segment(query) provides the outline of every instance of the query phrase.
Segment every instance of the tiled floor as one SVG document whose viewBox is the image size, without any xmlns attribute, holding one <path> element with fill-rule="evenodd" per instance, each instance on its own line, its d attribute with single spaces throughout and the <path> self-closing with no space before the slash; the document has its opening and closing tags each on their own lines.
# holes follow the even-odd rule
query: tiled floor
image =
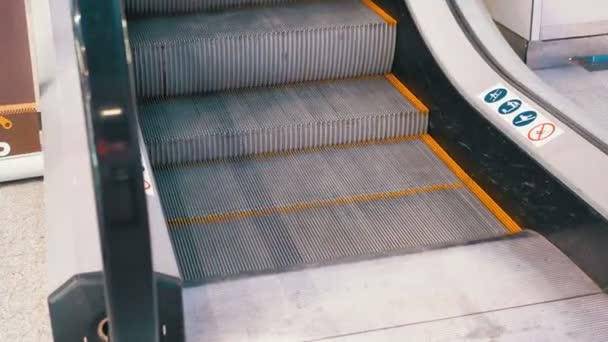
<svg viewBox="0 0 608 342">
<path fill-rule="evenodd" d="M 46 264 L 43 182 L 39 179 L 4 184 L 0 184 L 0 337 L 0 341 L 37 342 L 51 341 L 46 302 L 47 291 L 46 280 Z"/>
</svg>

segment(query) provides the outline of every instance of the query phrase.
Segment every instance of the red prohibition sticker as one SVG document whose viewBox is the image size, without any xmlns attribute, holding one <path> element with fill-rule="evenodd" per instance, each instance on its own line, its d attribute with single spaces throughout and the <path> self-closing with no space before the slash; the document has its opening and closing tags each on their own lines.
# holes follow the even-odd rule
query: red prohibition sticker
<svg viewBox="0 0 608 342">
<path fill-rule="evenodd" d="M 144 189 L 147 190 L 151 189 L 151 185 L 150 182 L 149 182 L 146 180 L 144 180 Z"/>
<path fill-rule="evenodd" d="M 552 123 L 542 123 L 530 129 L 528 133 L 528 139 L 532 141 L 542 141 L 550 137 L 554 134 L 556 130 L 556 126 Z"/>
</svg>

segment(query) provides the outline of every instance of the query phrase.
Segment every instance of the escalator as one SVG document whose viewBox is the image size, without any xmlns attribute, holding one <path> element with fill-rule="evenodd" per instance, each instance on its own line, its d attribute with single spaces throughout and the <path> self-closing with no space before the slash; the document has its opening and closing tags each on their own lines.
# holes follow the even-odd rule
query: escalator
<svg viewBox="0 0 608 342">
<path fill-rule="evenodd" d="M 275 272 L 423 248 L 461 244 L 520 232 L 520 228 L 457 166 L 427 133 L 429 111 L 391 72 L 396 41 L 396 22 L 374 4 L 357 0 L 336 0 L 319 2 L 305 1 L 248 7 L 220 3 L 216 9 L 134 19 L 129 24 L 138 94 L 141 126 L 184 283 L 194 285 L 264 273 Z M 183 10 L 175 2 L 175 8 L 163 8 L 163 13 L 170 14 Z"/>
<path fill-rule="evenodd" d="M 608 336 L 608 299 L 603 291 L 602 272 L 596 272 L 575 252 L 564 253 L 562 227 L 569 224 L 584 232 L 603 231 L 604 220 L 477 114 L 439 70 L 402 2 L 362 0 L 126 0 L 129 50 L 126 59 L 132 63 L 139 127 L 144 145 L 144 164 L 153 175 L 147 199 L 156 282 L 162 277 L 158 265 L 175 257 L 180 277 L 164 279 L 175 287 L 158 285 L 160 341 L 344 341 L 559 340 L 566 335 L 575 340 L 604 341 Z M 54 330 L 74 314 L 66 295 L 53 295 L 63 311 L 55 315 Z M 172 248 L 162 245 L 157 223 L 166 228 Z M 90 310 L 95 318 L 106 316 L 98 307 L 103 300 L 99 294 Z M 530 181 L 513 180 L 514 171 L 525 173 Z M 584 224 L 597 224 L 591 229 L 579 229 Z"/>
<path fill-rule="evenodd" d="M 397 21 L 371 1 L 349 0 L 307 1 L 128 2 L 130 43 L 132 48 L 141 128 L 183 283 L 186 333 L 187 340 L 313 340 L 371 331 L 379 327 L 436 320 L 567 298 L 591 304 L 605 300 L 597 287 L 544 238 L 523 230 L 428 134 L 430 109 L 392 72 L 397 46 Z M 336 315 L 349 307 L 335 301 L 354 301 L 366 295 L 379 303 L 366 309 L 380 312 L 403 299 L 393 285 L 422 298 L 435 310 L 422 310 L 410 302 L 402 304 L 414 313 L 397 321 L 388 318 L 354 327 L 352 317 Z M 478 280 L 488 286 L 463 296 L 464 288 L 473 288 L 470 271 L 452 275 L 446 271 L 432 283 L 452 283 L 456 288 L 449 292 L 437 284 L 411 285 L 410 277 L 424 279 L 420 267 L 463 268 L 458 259 L 481 272 Z M 307 310 L 273 308 L 266 302 L 276 296 L 276 306 L 289 307 L 307 291 L 312 291 L 301 305 L 315 307 L 317 316 L 336 323 L 334 327 L 306 329 L 307 324 L 319 324 Z M 489 277 L 497 277 L 506 283 L 519 283 L 524 292 L 519 296 L 495 296 L 504 289 Z M 335 294 L 354 278 L 368 278 L 375 280 L 347 288 L 348 297 Z M 530 264 L 550 275 L 548 279 L 518 268 L 521 263 Z M 542 295 L 536 291 L 547 282 L 558 284 Z M 409 265 L 418 252 L 425 256 L 416 266 Z M 467 310 L 458 301 L 471 299 Z M 480 260 L 480 249 L 490 261 Z M 445 300 L 430 299 L 434 294 Z"/>
</svg>

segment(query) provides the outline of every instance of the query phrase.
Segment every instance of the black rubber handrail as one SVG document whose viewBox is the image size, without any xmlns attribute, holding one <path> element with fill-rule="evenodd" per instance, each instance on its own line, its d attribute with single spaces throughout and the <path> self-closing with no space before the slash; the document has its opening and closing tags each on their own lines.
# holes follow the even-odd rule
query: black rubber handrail
<svg viewBox="0 0 608 342">
<path fill-rule="evenodd" d="M 154 278 L 147 208 L 138 135 L 134 87 L 129 52 L 127 45 L 125 20 L 121 0 L 73 0 L 73 11 L 74 31 L 77 37 L 76 53 L 79 58 L 80 73 L 95 191 L 103 265 L 106 307 L 109 326 L 100 327 L 99 331 L 108 331 L 111 342 L 159 341 L 157 291 Z M 107 337 L 99 336 L 103 341 Z"/>
</svg>

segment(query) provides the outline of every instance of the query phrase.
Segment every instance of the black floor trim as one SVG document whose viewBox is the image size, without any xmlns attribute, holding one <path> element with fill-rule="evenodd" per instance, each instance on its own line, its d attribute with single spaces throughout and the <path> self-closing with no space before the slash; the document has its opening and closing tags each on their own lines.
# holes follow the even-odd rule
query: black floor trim
<svg viewBox="0 0 608 342">
<path fill-rule="evenodd" d="M 106 311 L 103 274 L 99 272 L 94 272 L 75 275 L 49 296 L 48 302 L 54 341 L 83 341 L 85 336 L 89 342 L 100 341 L 97 335 L 98 324 L 106 317 Z M 183 319 L 182 295 L 181 280 L 166 275 L 155 273 L 158 297 L 158 308 L 160 325 L 159 342 L 185 342 Z M 133 317 L 131 322 L 137 322 L 137 318 Z"/>
</svg>

